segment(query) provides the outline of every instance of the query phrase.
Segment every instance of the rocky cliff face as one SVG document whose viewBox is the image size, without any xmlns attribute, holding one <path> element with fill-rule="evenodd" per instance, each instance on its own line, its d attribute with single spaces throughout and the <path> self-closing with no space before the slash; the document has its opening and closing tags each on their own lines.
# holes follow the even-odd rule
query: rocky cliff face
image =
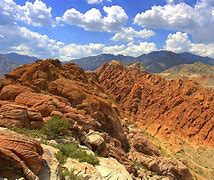
<svg viewBox="0 0 214 180">
<path fill-rule="evenodd" d="M 59 179 L 59 168 L 72 168 L 76 174 L 80 174 L 87 179 L 92 179 L 96 177 L 99 179 L 149 179 L 151 175 L 157 179 L 167 178 L 172 179 L 191 180 L 192 176 L 186 166 L 180 161 L 165 158 L 157 148 L 144 137 L 142 133 L 135 130 L 130 130 L 128 125 L 120 125 L 124 114 L 112 98 L 106 94 L 105 90 L 100 83 L 100 79 L 104 86 L 110 92 L 115 83 L 117 87 L 114 92 L 119 94 L 115 95 L 117 101 L 124 104 L 123 108 L 128 116 L 134 118 L 140 107 L 138 107 L 142 93 L 142 88 L 140 85 L 132 86 L 138 76 L 141 76 L 134 65 L 130 72 L 115 61 L 114 64 L 102 66 L 98 71 L 99 78 L 94 72 L 85 72 L 73 63 L 62 65 L 58 60 L 48 59 L 43 61 L 40 60 L 34 63 L 22 66 L 5 75 L 5 79 L 1 79 L 0 100 L 0 126 L 21 132 L 39 133 L 38 129 L 43 127 L 53 120 L 53 117 L 60 117 L 58 121 L 67 121 L 69 125 L 60 129 L 61 133 L 58 137 L 47 138 L 44 134 L 36 139 L 31 137 L 21 136 L 7 129 L 0 129 L 0 173 L 0 177 L 6 177 L 10 179 L 21 177 L 28 179 Z M 87 159 L 86 155 L 82 151 L 93 154 L 95 152 L 104 158 L 99 157 L 100 164 L 94 165 L 86 163 Z M 59 151 L 69 157 L 62 167 L 62 162 L 59 163 L 55 156 Z M 69 152 L 69 148 L 73 150 L 78 152 L 83 156 L 83 160 L 79 162 L 77 154 L 73 154 L 77 159 L 71 159 Z M 119 80 L 120 73 L 127 73 L 127 77 L 132 79 L 125 80 L 123 86 Z M 48 140 L 52 144 L 44 145 L 39 143 L 45 143 L 44 140 Z M 211 140 L 209 135 L 207 139 L 208 144 Z M 119 87 L 127 87 L 121 91 Z M 79 146 L 86 150 L 78 150 Z M 62 155 L 60 154 L 61 161 L 64 161 Z M 155 80 L 148 80 L 149 84 Z M 3 160 L 7 166 L 1 164 Z M 130 90 L 131 96 L 127 96 Z M 125 101 L 126 96 L 130 99 Z M 188 94 L 192 92 L 187 89 Z M 117 78 L 117 83 L 113 80 Z M 66 136 L 61 136 L 61 134 L 66 134 Z M 112 167 L 108 166 L 111 162 Z"/>
<path fill-rule="evenodd" d="M 122 64 L 115 62 L 110 62 L 99 67 L 96 71 L 101 83 L 108 93 L 114 97 L 124 111 L 129 120 L 137 124 L 141 128 L 150 132 L 155 135 L 176 141 L 177 137 L 182 137 L 195 144 L 205 144 L 214 145 L 214 98 L 214 94 L 213 90 L 205 89 L 195 82 L 188 80 L 185 81 L 181 80 L 172 80 L 168 81 L 161 77 L 144 72 L 141 72 L 137 64 L 129 68 L 125 68 Z"/>
</svg>

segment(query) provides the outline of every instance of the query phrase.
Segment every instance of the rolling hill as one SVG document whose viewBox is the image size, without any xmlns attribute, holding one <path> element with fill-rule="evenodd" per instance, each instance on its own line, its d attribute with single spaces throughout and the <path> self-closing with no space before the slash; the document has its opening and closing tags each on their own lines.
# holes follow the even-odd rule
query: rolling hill
<svg viewBox="0 0 214 180">
<path fill-rule="evenodd" d="M 210 87 L 214 87 L 214 66 L 209 65 L 198 62 L 197 63 L 189 64 L 183 64 L 176 66 L 170 68 L 160 73 L 160 75 L 168 79 L 178 79 L 178 78 L 182 79 L 189 78 L 187 79 L 192 79 L 206 86 Z"/>
</svg>

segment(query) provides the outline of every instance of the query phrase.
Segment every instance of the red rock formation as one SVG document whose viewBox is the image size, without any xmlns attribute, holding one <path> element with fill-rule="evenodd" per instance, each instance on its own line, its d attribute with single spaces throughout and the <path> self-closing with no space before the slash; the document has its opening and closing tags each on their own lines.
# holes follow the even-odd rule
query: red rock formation
<svg viewBox="0 0 214 180">
<path fill-rule="evenodd" d="M 127 144 L 126 138 L 120 123 L 120 118 L 116 109 L 113 104 L 108 98 L 96 81 L 88 75 L 80 68 L 76 65 L 71 63 L 62 66 L 59 60 L 48 59 L 44 61 L 38 61 L 32 64 L 22 66 L 7 74 L 5 79 L 3 82 L 3 87 L 0 93 L 0 100 L 9 101 L 14 101 L 17 105 L 22 105 L 42 114 L 43 120 L 47 119 L 52 113 L 57 111 L 61 113 L 66 117 L 76 121 L 86 130 L 92 129 L 106 132 L 113 137 L 121 141 L 123 147 L 126 148 Z M 23 124 L 26 119 L 18 123 Z M 11 123 L 8 120 L 7 118 L 7 123 Z"/>
<path fill-rule="evenodd" d="M 40 113 L 35 109 L 31 109 L 26 106 L 21 105 L 13 102 L 4 101 L 0 101 L 0 126 L 3 127 L 11 127 L 28 128 L 32 129 L 41 128 L 42 124 L 43 126 L 43 121 L 41 113 Z"/>
<path fill-rule="evenodd" d="M 105 88 L 107 93 L 111 94 L 121 106 L 129 120 L 135 122 L 141 128 L 151 132 L 155 135 L 161 136 L 167 138 L 172 138 L 173 141 L 178 137 L 186 138 L 194 143 L 200 143 L 214 145 L 214 94 L 213 90 L 205 89 L 193 81 L 172 80 L 168 81 L 161 77 L 144 72 L 140 72 L 140 70 L 137 66 L 129 68 L 124 67 L 122 64 L 115 62 L 111 62 L 103 65 L 96 70 L 98 76 L 101 83 Z"/>
<path fill-rule="evenodd" d="M 0 177 L 6 177 L 9 179 L 14 179 L 18 177 L 25 177 L 26 179 L 33 180 L 38 179 L 38 177 L 37 176 L 43 167 L 45 162 L 42 158 L 43 151 L 41 146 L 36 142 L 23 137 L 16 133 L 1 128 L 0 131 Z"/>
<path fill-rule="evenodd" d="M 105 157 L 113 157 L 123 164 L 129 172 L 139 176 L 134 166 L 132 157 L 136 157 L 141 164 L 148 163 L 139 157 L 144 155 L 153 160 L 153 155 L 159 169 L 161 169 L 163 177 L 166 173 L 171 173 L 176 177 L 183 177 L 188 170 L 175 164 L 174 166 L 170 164 L 170 169 L 161 165 L 166 162 L 161 159 L 159 164 L 160 153 L 155 147 L 139 134 L 127 132 L 132 152 L 128 154 L 124 151 L 128 149 L 126 137 L 120 122 L 122 112 L 115 103 L 105 92 L 99 81 L 98 76 L 92 72 L 85 72 L 75 64 L 67 64 L 63 65 L 57 60 L 48 59 L 44 61 L 40 61 L 27 65 L 18 68 L 6 75 L 5 79 L 1 80 L 0 101 L 0 126 L 13 127 L 39 128 L 45 122 L 55 115 L 66 118 L 71 123 L 70 131 L 75 139 Z M 40 158 L 42 151 L 39 146 L 34 142 L 28 141 L 24 147 L 25 142 L 12 135 L 10 139 L 0 134 L 0 160 L 6 160 L 6 166 L 0 166 L 0 170 L 4 172 L 3 176 L 12 177 L 18 175 L 24 176 L 29 179 L 36 179 L 36 176 L 42 167 L 42 159 Z M 106 73 L 110 75 L 107 80 L 100 72 L 99 77 L 102 81 L 104 85 L 109 87 L 109 92 L 114 85 L 117 90 L 113 89 L 112 93 L 117 92 L 115 96 L 118 102 L 124 103 L 124 109 L 127 115 L 134 118 L 139 111 L 141 100 L 143 93 L 143 87 L 139 84 L 135 84 L 136 77 L 139 77 L 139 71 L 133 65 L 131 72 L 125 71 L 125 67 L 116 64 L 120 73 L 128 73 L 132 79 L 127 79 L 117 73 L 117 68 L 112 75 L 113 69 Z M 9 171 L 4 167 L 14 167 Z M 117 79 L 116 83 L 112 79 Z M 120 80 L 125 84 L 120 84 Z M 175 174 L 173 169 L 175 166 Z"/>
</svg>

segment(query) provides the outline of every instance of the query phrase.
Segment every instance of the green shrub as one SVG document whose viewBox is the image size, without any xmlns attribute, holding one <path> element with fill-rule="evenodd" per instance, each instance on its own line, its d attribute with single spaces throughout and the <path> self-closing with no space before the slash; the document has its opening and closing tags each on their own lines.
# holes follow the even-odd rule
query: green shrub
<svg viewBox="0 0 214 180">
<path fill-rule="evenodd" d="M 64 164 L 66 162 L 67 158 L 64 154 L 63 156 L 63 153 L 59 151 L 55 156 L 58 161 L 60 164 Z"/>
<path fill-rule="evenodd" d="M 12 127 L 14 128 L 9 128 L 12 130 L 18 133 L 25 135 L 29 137 L 35 138 L 39 138 L 43 136 L 43 134 L 38 130 L 32 130 L 25 128 L 20 128 Z"/>
<path fill-rule="evenodd" d="M 84 154 L 83 152 L 79 158 L 78 158 L 80 162 L 86 162 L 93 165 L 98 165 L 99 164 L 99 160 L 96 156 L 90 155 L 88 155 L 85 151 Z"/>
<path fill-rule="evenodd" d="M 55 138 L 59 136 L 63 136 L 67 134 L 68 134 L 69 124 L 69 122 L 65 119 L 63 119 L 57 116 L 52 117 L 43 127 L 42 126 L 41 132 L 50 138 Z"/>
<path fill-rule="evenodd" d="M 63 180 L 68 178 L 70 180 L 82 180 L 84 179 L 80 176 L 74 174 L 74 170 L 70 170 L 70 172 L 66 167 L 64 170 L 60 170 L 59 174 L 60 180 Z"/>
<path fill-rule="evenodd" d="M 53 138 L 53 139 L 58 137 L 61 136 L 69 135 L 68 130 L 70 125 L 68 121 L 57 116 L 55 116 L 51 118 L 47 123 L 43 125 L 42 129 L 38 130 L 32 130 L 25 128 L 9 128 L 12 130 L 18 133 L 23 134 L 30 137 L 39 138 L 45 138 L 44 135 L 45 135 L 49 138 Z"/>
<path fill-rule="evenodd" d="M 71 157 L 69 158 L 77 159 L 81 162 L 85 162 L 89 163 L 93 165 L 95 165 L 99 164 L 99 161 L 97 157 L 91 154 L 87 154 L 87 152 L 83 150 L 76 145 L 70 144 L 59 144 L 54 147 L 58 148 L 60 151 L 61 155 L 57 155 L 59 156 L 63 156 L 62 155 L 66 157 Z M 60 157 L 61 159 L 63 158 L 61 157 Z"/>
</svg>

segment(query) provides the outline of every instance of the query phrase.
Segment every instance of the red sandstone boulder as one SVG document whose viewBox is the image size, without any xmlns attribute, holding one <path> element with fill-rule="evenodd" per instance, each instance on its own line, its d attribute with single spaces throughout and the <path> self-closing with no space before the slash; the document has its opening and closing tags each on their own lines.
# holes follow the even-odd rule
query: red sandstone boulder
<svg viewBox="0 0 214 180">
<path fill-rule="evenodd" d="M 19 84 L 10 84 L 5 86 L 4 86 L 0 93 L 0 99 L 3 100 L 14 100 L 18 94 L 22 93 L 23 92 L 30 92 L 34 91 L 30 88 L 29 87 L 23 86 Z"/>
<path fill-rule="evenodd" d="M 39 128 L 43 125 L 43 121 L 42 116 L 38 111 L 31 109 L 27 108 L 26 106 L 6 101 L 0 101 L 0 106 L 1 104 L 0 111 L 0 126 L 3 127 L 10 127 L 29 128 L 34 129 Z"/>
<path fill-rule="evenodd" d="M 129 133 L 127 137 L 132 148 L 133 148 L 138 152 L 142 153 L 146 155 L 155 156 L 160 156 L 161 154 L 159 150 L 150 142 L 143 136 L 142 131 L 141 133 L 136 131 L 134 132 Z"/>
<path fill-rule="evenodd" d="M 41 157 L 43 153 L 42 147 L 36 142 L 27 138 L 24 137 L 18 134 L 2 128 L 0 128 L 0 176 L 3 177 L 7 177 L 8 179 L 12 179 L 20 177 L 25 177 L 26 179 L 33 180 L 34 180 L 39 178 L 37 176 L 42 169 L 44 165 L 45 161 Z"/>
<path fill-rule="evenodd" d="M 148 156 L 142 153 L 131 150 L 129 153 L 129 158 L 138 162 L 149 170 L 163 176 L 167 177 L 171 179 L 182 180 L 193 180 L 192 176 L 187 167 L 181 162 L 176 160 L 164 158 L 165 157 L 149 156 Z"/>
</svg>

